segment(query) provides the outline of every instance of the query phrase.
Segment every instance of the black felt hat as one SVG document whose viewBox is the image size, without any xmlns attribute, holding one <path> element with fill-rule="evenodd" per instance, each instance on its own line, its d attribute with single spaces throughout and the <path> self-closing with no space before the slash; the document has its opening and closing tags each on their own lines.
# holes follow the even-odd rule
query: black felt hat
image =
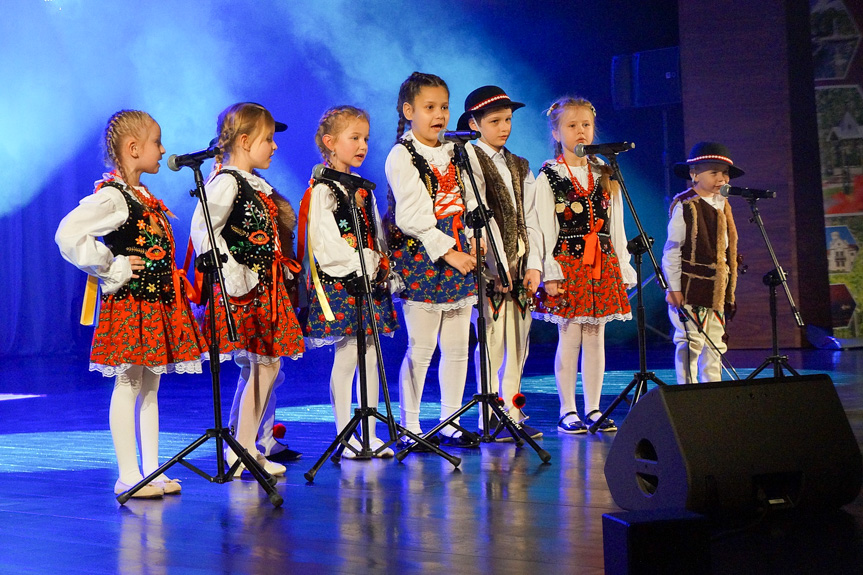
<svg viewBox="0 0 863 575">
<path fill-rule="evenodd" d="M 512 101 L 506 93 L 499 87 L 489 85 L 478 88 L 470 93 L 465 99 L 464 112 L 459 118 L 457 124 L 457 130 L 469 130 L 469 121 L 471 116 L 474 112 L 506 107 L 510 108 L 514 111 L 526 105 L 523 103 Z"/>
<path fill-rule="evenodd" d="M 728 148 L 722 144 L 714 142 L 698 142 L 692 148 L 690 152 L 689 157 L 685 162 L 679 162 L 674 164 L 673 169 L 675 175 L 686 180 L 690 180 L 690 167 L 697 164 L 710 162 L 715 163 L 725 164 L 729 166 L 729 178 L 735 178 L 744 175 L 744 171 L 739 168 L 735 167 L 730 155 Z"/>
</svg>

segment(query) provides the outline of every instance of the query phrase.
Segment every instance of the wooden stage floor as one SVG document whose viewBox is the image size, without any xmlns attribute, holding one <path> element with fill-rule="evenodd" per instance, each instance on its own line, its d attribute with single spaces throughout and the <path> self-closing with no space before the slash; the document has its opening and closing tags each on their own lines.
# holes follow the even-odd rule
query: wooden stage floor
<svg viewBox="0 0 863 575">
<path fill-rule="evenodd" d="M 603 573 L 602 514 L 617 511 L 606 484 L 603 465 L 615 435 L 569 436 L 556 433 L 558 401 L 551 372 L 553 349 L 532 349 L 524 386 L 532 425 L 545 432 L 540 443 L 553 457 L 544 465 L 528 446 L 518 450 L 511 444 L 489 444 L 473 450 L 451 450 L 463 460 L 458 470 L 432 454 L 409 455 L 403 462 L 389 460 L 326 462 L 312 486 L 302 477 L 335 435 L 326 389 L 330 362 L 324 352 L 296 363 L 286 362 L 287 381 L 279 390 L 277 419 L 285 422 L 292 447 L 305 453 L 276 485 L 286 503 L 275 510 L 254 480 L 212 485 L 178 464 L 168 473 L 183 480 L 183 494 L 155 501 L 133 500 L 120 507 L 111 492 L 117 474 L 108 428 L 109 381 L 86 371 L 86 358 L 9 359 L 0 366 L 0 573 L 573 573 L 588 575 Z M 713 527 L 711 545 L 712 573 L 863 573 L 863 496 L 844 508 L 806 517 L 794 513 L 774 514 L 754 524 Z M 209 375 L 164 377 L 160 393 L 162 458 L 167 459 L 212 426 L 212 402 Z M 806 372 L 831 374 L 859 443 L 863 440 L 863 350 L 791 352 L 791 365 Z M 637 367 L 633 350 L 610 351 L 603 407 L 619 393 Z M 650 351 L 649 366 L 667 381 L 672 381 L 670 348 Z M 215 441 L 208 442 L 189 459 L 209 471 L 215 471 Z M 738 368 L 760 364 L 764 352 L 731 352 L 730 357 Z M 437 384 L 432 370 L 426 388 L 424 414 L 433 418 Z M 225 412 L 233 392 L 236 368 L 226 363 L 223 372 Z M 395 400 L 398 358 L 386 358 Z M 800 427 L 818 426 L 801 411 Z M 625 403 L 613 416 L 619 423 L 626 418 Z M 476 411 L 463 417 L 463 425 L 474 426 Z"/>
</svg>

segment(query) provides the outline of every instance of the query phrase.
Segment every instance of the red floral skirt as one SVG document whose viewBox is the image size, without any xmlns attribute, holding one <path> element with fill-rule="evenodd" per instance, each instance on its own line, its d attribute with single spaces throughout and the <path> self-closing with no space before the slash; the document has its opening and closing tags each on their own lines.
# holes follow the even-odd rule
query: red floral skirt
<svg viewBox="0 0 863 575">
<path fill-rule="evenodd" d="M 101 302 L 98 324 L 95 330 L 90 360 L 92 364 L 108 366 L 141 365 L 148 367 L 168 366 L 166 371 L 173 371 L 173 366 L 186 362 L 198 362 L 203 350 L 203 339 L 187 301 L 178 306 L 173 302 L 167 303 L 138 300 L 130 295 L 122 299 L 117 299 L 112 295 Z"/>
<path fill-rule="evenodd" d="M 248 295 L 238 298 L 229 297 L 229 306 L 234 319 L 238 338 L 236 342 L 228 341 L 224 307 L 221 302 L 221 294 L 217 285 L 214 289 L 216 300 L 220 304 L 215 307 L 220 351 L 223 360 L 238 351 L 244 350 L 252 354 L 274 358 L 283 357 L 297 357 L 303 353 L 304 349 L 303 335 L 289 298 L 287 291 L 282 282 L 278 282 L 275 303 L 271 295 L 271 288 L 260 285 L 255 288 Z M 203 329 L 206 340 L 210 343 L 209 309 L 203 318 L 204 324 Z M 274 319 L 273 312 L 274 306 L 276 312 Z"/>
<path fill-rule="evenodd" d="M 559 286 L 563 292 L 554 297 L 548 296 L 542 287 L 537 294 L 535 316 L 546 321 L 556 321 L 556 319 L 581 321 L 585 323 L 603 323 L 614 319 L 625 320 L 631 318 L 631 309 L 623 282 L 617 257 L 615 253 L 608 254 L 603 251 L 601 255 L 602 265 L 600 279 L 592 279 L 593 269 L 582 264 L 582 258 L 569 255 L 559 255 L 554 258 L 561 266 L 564 276 Z"/>
</svg>

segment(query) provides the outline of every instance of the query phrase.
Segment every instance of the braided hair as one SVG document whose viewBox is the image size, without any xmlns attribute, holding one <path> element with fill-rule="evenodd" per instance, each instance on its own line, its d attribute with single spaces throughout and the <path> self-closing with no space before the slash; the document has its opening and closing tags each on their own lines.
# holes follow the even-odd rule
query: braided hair
<svg viewBox="0 0 863 575">
<path fill-rule="evenodd" d="M 399 91 L 397 104 L 398 122 L 397 135 L 396 142 L 400 139 L 405 132 L 406 127 L 409 122 L 404 115 L 403 110 L 403 106 L 406 102 L 412 105 L 415 99 L 423 87 L 443 87 L 449 95 L 449 90 L 445 81 L 441 78 L 433 74 L 428 74 L 415 71 L 401 84 Z"/>
<path fill-rule="evenodd" d="M 217 125 L 217 145 L 221 152 L 216 157 L 216 163 L 223 163 L 225 155 L 230 156 L 237 138 L 242 134 L 253 135 L 263 128 L 271 129 L 275 127 L 275 122 L 270 112 L 260 104 L 249 102 L 240 102 L 232 105 L 222 111 L 218 118 Z"/>
<path fill-rule="evenodd" d="M 369 113 L 362 109 L 348 105 L 342 105 L 333 107 L 326 110 L 320 120 L 315 136 L 315 142 L 324 161 L 328 166 L 332 166 L 330 159 L 332 152 L 323 142 L 323 135 L 329 135 L 336 139 L 347 127 L 350 120 L 355 119 L 362 119 L 370 123 Z"/>
<path fill-rule="evenodd" d="M 546 115 L 548 116 L 550 129 L 553 131 L 559 130 L 561 118 L 566 108 L 571 107 L 581 107 L 589 109 L 595 121 L 597 113 L 595 108 L 592 103 L 583 97 L 564 96 L 554 101 L 546 111 Z M 608 165 L 602 163 L 593 155 L 589 155 L 588 158 L 589 163 L 598 169 L 601 175 L 601 183 L 604 189 L 608 190 L 612 193 L 617 193 L 619 190 L 619 184 L 615 181 L 611 179 L 612 171 Z M 555 139 L 553 143 L 555 157 L 560 156 L 563 152 L 562 144 Z M 594 125 L 595 134 L 596 129 Z"/>
<path fill-rule="evenodd" d="M 106 167 L 115 169 L 125 181 L 126 175 L 123 168 L 121 151 L 123 143 L 130 137 L 146 138 L 146 130 L 150 122 L 156 122 L 150 115 L 143 111 L 123 109 L 113 114 L 108 121 L 105 128 L 103 140 L 104 152 L 104 160 Z"/>
</svg>

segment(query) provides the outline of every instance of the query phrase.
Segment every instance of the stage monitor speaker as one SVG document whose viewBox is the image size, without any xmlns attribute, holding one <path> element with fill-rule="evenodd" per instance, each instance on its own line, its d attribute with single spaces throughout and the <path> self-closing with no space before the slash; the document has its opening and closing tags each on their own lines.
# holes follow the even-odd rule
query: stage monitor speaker
<svg viewBox="0 0 863 575">
<path fill-rule="evenodd" d="M 855 500 L 863 482 L 863 457 L 829 375 L 808 376 L 688 385 L 661 386 L 646 394 L 635 404 L 618 431 L 606 460 L 605 475 L 614 503 L 626 510 L 683 509 L 710 515 L 752 514 L 764 510 L 798 507 L 807 509 L 836 508 Z"/>
<path fill-rule="evenodd" d="M 611 70 L 613 106 L 617 110 L 635 107 L 637 108 L 675 104 L 682 102 L 679 56 L 679 47 L 673 47 L 634 53 L 630 55 L 613 56 Z"/>
</svg>

